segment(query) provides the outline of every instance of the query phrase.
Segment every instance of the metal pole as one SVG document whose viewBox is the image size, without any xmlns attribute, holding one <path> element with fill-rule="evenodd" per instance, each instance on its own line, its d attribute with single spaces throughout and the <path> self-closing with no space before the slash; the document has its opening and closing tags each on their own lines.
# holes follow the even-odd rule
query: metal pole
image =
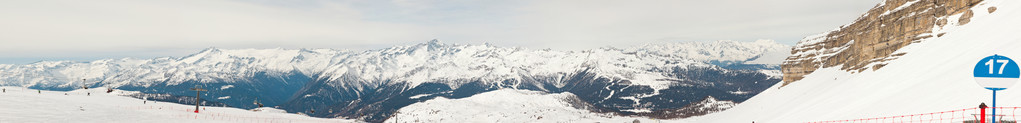
<svg viewBox="0 0 1021 123">
<path fill-rule="evenodd" d="M 197 93 L 202 91 L 195 90 L 195 113 L 198 113 L 198 98 L 199 100 L 198 96 L 199 94 Z M 995 107 L 995 105 L 992 106 Z"/>
<path fill-rule="evenodd" d="M 197 86 L 194 88 L 192 88 L 190 89 L 196 91 L 196 97 L 195 102 L 196 104 L 195 113 L 199 113 L 200 94 L 198 94 L 202 91 L 207 91 L 207 90 L 200 88 Z"/>
<path fill-rule="evenodd" d="M 992 119 L 990 120 L 994 121 L 991 123 L 995 123 L 997 122 L 996 115 L 996 107 L 997 109 L 996 102 L 996 90 L 993 90 L 993 95 L 992 108 L 993 106 L 992 111 Z"/>
<path fill-rule="evenodd" d="M 985 123 L 986 121 L 986 116 L 985 118 L 986 112 L 985 113 L 986 109 L 986 108 L 984 104 L 984 103 L 978 108 L 980 108 L 980 112 L 979 121 L 981 123 Z"/>
</svg>

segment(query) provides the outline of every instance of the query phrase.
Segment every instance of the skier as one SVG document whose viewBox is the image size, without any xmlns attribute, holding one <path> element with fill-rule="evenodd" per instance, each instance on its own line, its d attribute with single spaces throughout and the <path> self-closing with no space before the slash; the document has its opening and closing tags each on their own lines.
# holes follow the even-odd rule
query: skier
<svg viewBox="0 0 1021 123">
<path fill-rule="evenodd" d="M 7 92 L 6 91 L 5 87 L 4 89 L 3 87 L 3 93 Z"/>
<path fill-rule="evenodd" d="M 37 93 L 41 94 L 41 90 L 37 90 Z"/>
<path fill-rule="evenodd" d="M 87 96 L 90 96 L 90 91 L 88 94 L 87 92 Z"/>
</svg>

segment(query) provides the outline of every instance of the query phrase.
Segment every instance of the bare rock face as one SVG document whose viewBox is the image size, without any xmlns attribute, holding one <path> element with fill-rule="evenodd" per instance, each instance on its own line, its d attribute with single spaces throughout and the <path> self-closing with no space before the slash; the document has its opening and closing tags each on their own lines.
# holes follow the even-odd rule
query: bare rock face
<svg viewBox="0 0 1021 123">
<path fill-rule="evenodd" d="M 859 72 L 870 69 L 875 70 L 879 69 L 885 65 L 886 61 L 893 60 L 905 54 L 901 53 L 893 54 L 896 50 L 926 38 L 944 35 L 942 34 L 931 34 L 933 27 L 937 26 L 941 27 L 947 25 L 947 17 L 964 13 L 958 20 L 959 24 L 968 24 L 973 13 L 970 9 L 983 0 L 887 0 L 871 9 L 852 23 L 831 31 L 807 37 L 801 40 L 791 51 L 792 55 L 788 57 L 782 65 L 783 79 L 784 86 L 801 79 L 819 68 L 839 66 L 841 70 Z"/>
<path fill-rule="evenodd" d="M 974 14 L 972 10 L 966 10 L 964 14 L 963 13 L 961 17 L 960 17 L 958 21 L 959 23 L 959 25 L 964 25 L 970 22 L 970 19 L 973 15 Z"/>
</svg>

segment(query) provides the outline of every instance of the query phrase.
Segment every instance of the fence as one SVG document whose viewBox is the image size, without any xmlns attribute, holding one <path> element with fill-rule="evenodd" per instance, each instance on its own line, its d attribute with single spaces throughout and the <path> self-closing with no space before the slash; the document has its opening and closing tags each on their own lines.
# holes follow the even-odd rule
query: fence
<svg viewBox="0 0 1021 123">
<path fill-rule="evenodd" d="M 169 114 L 168 118 L 169 117 L 175 118 L 190 119 L 212 120 L 217 121 L 237 122 L 250 123 L 309 123 L 320 122 L 324 123 L 331 122 L 342 122 L 337 120 L 313 118 L 287 117 L 260 117 L 253 115 L 247 115 L 223 112 L 219 112 L 201 109 L 200 113 L 191 113 L 194 111 L 194 107 L 165 106 L 119 106 L 123 109 L 136 110 L 156 110 L 178 112 L 182 113 L 177 113 Z"/>
<path fill-rule="evenodd" d="M 323 123 L 346 122 L 342 120 L 307 117 L 292 117 L 273 114 L 256 114 L 256 112 L 223 112 L 215 110 L 208 110 L 200 109 L 202 113 L 193 113 L 196 107 L 192 106 L 158 105 L 121 105 L 117 107 L 123 110 L 150 110 L 172 112 L 180 112 L 178 113 L 166 113 L 167 117 L 174 118 L 208 120 L 223 122 L 256 123 Z M 13 87 L 11 88 L 3 88 L 4 92 L 0 93 L 4 97 L 31 97 L 41 95 L 45 95 L 49 96 L 53 95 L 64 96 L 102 96 L 93 94 L 105 94 L 105 90 L 65 92 L 45 91 L 41 91 L 34 89 L 30 89 Z M 148 102 L 152 104 L 156 102 Z"/>
<path fill-rule="evenodd" d="M 806 122 L 809 123 L 958 123 L 962 122 L 969 123 L 977 123 L 981 113 L 979 108 L 965 108 L 967 109 L 962 109 L 946 111 L 926 113 L 906 115 L 882 117 L 840 120 L 822 121 Z M 997 109 L 996 119 L 998 119 L 997 123 L 1003 122 L 1004 123 L 1017 123 L 1017 111 L 1020 107 L 991 107 L 986 109 L 986 118 L 987 122 L 991 121 L 991 111 L 993 108 Z"/>
</svg>

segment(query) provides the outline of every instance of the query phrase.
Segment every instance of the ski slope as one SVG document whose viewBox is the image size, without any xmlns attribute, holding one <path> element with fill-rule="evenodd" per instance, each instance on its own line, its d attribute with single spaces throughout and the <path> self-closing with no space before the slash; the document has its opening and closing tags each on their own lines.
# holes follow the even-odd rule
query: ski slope
<svg viewBox="0 0 1021 123">
<path fill-rule="evenodd" d="M 296 114 L 283 113 L 279 110 L 266 109 L 261 112 L 256 112 L 242 109 L 223 107 L 206 107 L 198 113 L 191 112 L 195 106 L 164 102 L 142 101 L 144 100 L 118 95 L 134 92 L 128 92 L 116 90 L 112 93 L 105 93 L 106 88 L 96 88 L 84 90 L 64 91 L 41 91 L 19 87 L 5 86 L 6 92 L 0 94 L 0 123 L 56 122 L 97 123 L 117 122 L 136 123 L 184 123 L 207 122 L 215 123 L 220 122 L 274 122 L 279 123 L 302 122 L 329 122 L 333 123 L 340 122 L 357 122 L 352 120 L 342 119 L 329 119 L 309 117 Z"/>
<path fill-rule="evenodd" d="M 470 122 L 474 123 L 495 122 L 509 122 L 514 123 L 537 122 L 544 122 L 548 123 L 557 122 L 631 122 L 637 120 L 641 122 L 654 122 L 656 120 L 642 117 L 615 116 L 607 113 L 596 113 L 588 110 L 575 108 L 568 100 L 572 98 L 577 99 L 574 95 L 569 92 L 559 93 L 547 93 L 536 91 L 509 89 L 500 89 L 471 96 L 466 98 L 456 99 L 450 99 L 439 97 L 423 102 L 416 103 L 400 109 L 399 112 L 385 122 L 389 123 L 418 122 L 434 123 L 447 122 Z"/>
<path fill-rule="evenodd" d="M 946 32 L 944 36 L 924 39 L 919 43 L 912 44 L 897 51 L 907 54 L 895 60 L 890 61 L 888 65 L 876 71 L 868 70 L 858 73 L 843 71 L 838 68 L 822 68 L 808 75 L 803 79 L 781 88 L 777 85 L 742 103 L 726 111 L 677 121 L 682 122 L 728 123 L 741 122 L 785 123 L 853 119 L 916 114 L 977 107 L 981 103 L 991 104 L 992 92 L 977 85 L 972 74 L 973 68 L 982 58 L 997 54 L 1021 60 L 1021 18 L 1021 1 L 1011 0 L 986 0 L 974 7 L 975 14 L 970 23 L 959 26 L 956 22 L 958 15 L 950 16 L 949 26 L 933 29 L 933 35 Z M 1021 89 L 1016 85 L 1012 88 L 1000 92 L 997 105 L 1001 107 L 1021 106 Z M 988 13 L 986 9 L 992 5 L 998 8 L 994 13 Z"/>
</svg>

